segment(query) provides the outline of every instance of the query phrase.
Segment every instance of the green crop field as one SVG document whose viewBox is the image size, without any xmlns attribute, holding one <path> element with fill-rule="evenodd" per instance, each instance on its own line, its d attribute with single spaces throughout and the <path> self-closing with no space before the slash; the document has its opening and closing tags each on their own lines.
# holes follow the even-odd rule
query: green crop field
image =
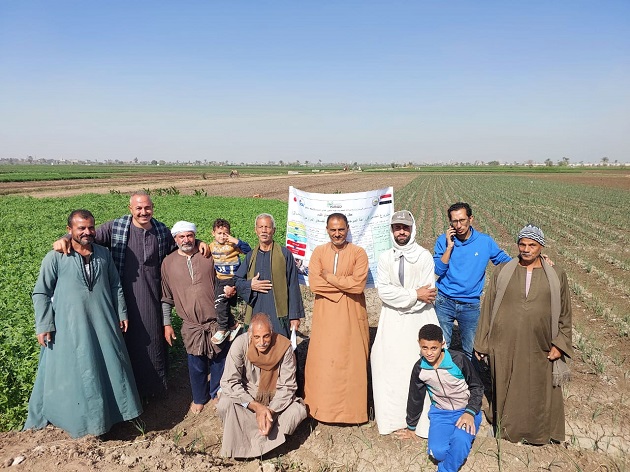
<svg viewBox="0 0 630 472">
<path fill-rule="evenodd" d="M 432 251 L 435 240 L 447 227 L 446 207 L 456 201 L 467 201 L 473 206 L 476 228 L 490 234 L 510 255 L 516 255 L 515 233 L 528 222 L 538 224 L 545 233 L 548 242 L 545 252 L 567 271 L 573 298 L 573 337 L 576 350 L 576 380 L 566 389 L 565 402 L 570 441 L 586 449 L 607 450 L 609 443 L 618 448 L 617 425 L 627 423 L 627 380 L 630 376 L 630 230 L 627 225 L 630 190 L 623 173 L 607 172 L 589 176 L 566 174 L 560 176 L 545 174 L 422 172 L 409 184 L 395 192 L 396 209 L 410 209 L 416 217 L 418 242 Z M 98 223 L 126 214 L 127 196 L 118 194 L 48 199 L 17 197 L 0 197 L 0 313 L 0 430 L 20 428 L 25 418 L 26 408 L 35 373 L 39 349 L 34 336 L 31 291 L 36 279 L 41 260 L 55 239 L 65 233 L 65 219 L 70 210 L 81 207 L 93 211 Z M 287 204 L 281 201 L 246 198 L 228 198 L 156 194 L 154 198 L 156 218 L 170 225 L 181 218 L 193 221 L 199 226 L 201 239 L 210 241 L 210 225 L 217 216 L 229 219 L 237 236 L 254 243 L 253 218 L 260 212 L 269 212 L 277 216 L 277 241 L 284 241 Z M 387 183 L 389 171 L 374 175 L 374 189 Z"/>
<path fill-rule="evenodd" d="M 229 174 L 232 169 L 237 169 L 241 174 L 264 175 L 285 174 L 289 171 L 296 171 L 309 172 L 313 168 L 295 165 L 271 166 L 215 166 L 197 165 L 193 166 L 177 165 L 77 165 L 70 164 L 64 165 L 35 165 L 17 164 L 15 165 L 0 165 L 0 182 L 23 182 L 53 180 L 98 179 L 128 176 L 140 174 L 146 175 L 157 174 L 174 174 L 205 179 L 214 174 L 224 175 Z M 338 166 L 326 166 L 326 171 L 335 171 L 343 169 Z"/>
<path fill-rule="evenodd" d="M 25 418 L 26 408 L 37 366 L 39 347 L 34 336 L 34 318 L 30 295 L 38 274 L 40 263 L 47 251 L 51 249 L 52 242 L 64 234 L 67 216 L 73 209 L 86 208 L 93 212 L 97 222 L 104 222 L 127 213 L 128 197 L 119 195 L 85 195 L 80 197 L 47 199 L 39 199 L 19 197 L 0 197 L 0 314 L 0 426 L 0 430 L 20 428 Z M 285 238 L 287 203 L 274 200 L 184 196 L 155 196 L 154 200 L 156 217 L 170 227 L 178 220 L 187 220 L 197 223 L 200 240 L 211 241 L 212 222 L 219 217 L 228 219 L 232 225 L 232 233 L 249 242 L 255 243 L 254 219 L 257 214 L 267 212 L 278 216 L 278 226 L 277 237 L 279 241 Z"/>
<path fill-rule="evenodd" d="M 489 234 L 512 255 L 516 254 L 515 236 L 520 228 L 530 222 L 538 225 L 545 231 L 548 249 L 559 263 L 566 267 L 573 284 L 574 291 L 587 306 L 595 306 L 610 318 L 617 320 L 615 325 L 621 334 L 630 335 L 630 279 L 630 232 L 626 223 L 629 191 L 601 186 L 585 186 L 520 176 L 492 175 L 460 175 L 449 176 L 421 176 L 396 195 L 396 206 L 412 210 L 418 221 L 417 240 L 431 250 L 438 235 L 444 232 L 447 224 L 444 202 L 466 201 L 474 208 L 475 227 Z M 608 296 L 603 288 L 614 288 L 618 298 Z"/>
</svg>

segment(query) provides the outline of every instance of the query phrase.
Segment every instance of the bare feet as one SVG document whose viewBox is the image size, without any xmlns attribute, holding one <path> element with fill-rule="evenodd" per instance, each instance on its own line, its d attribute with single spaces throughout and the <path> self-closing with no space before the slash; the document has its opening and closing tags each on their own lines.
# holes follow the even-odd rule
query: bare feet
<svg viewBox="0 0 630 472">
<path fill-rule="evenodd" d="M 195 404 L 194 402 L 190 404 L 190 412 L 196 415 L 200 413 L 204 409 L 204 405 L 202 404 Z"/>
</svg>

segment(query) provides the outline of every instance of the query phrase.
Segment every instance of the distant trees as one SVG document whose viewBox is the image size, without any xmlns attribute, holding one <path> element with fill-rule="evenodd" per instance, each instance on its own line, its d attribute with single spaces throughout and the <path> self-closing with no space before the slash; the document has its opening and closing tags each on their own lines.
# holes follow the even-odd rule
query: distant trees
<svg viewBox="0 0 630 472">
<path fill-rule="evenodd" d="M 547 167 L 553 166 L 553 161 L 551 159 L 547 158 L 544 162 L 546 166 L 549 166 Z"/>
<path fill-rule="evenodd" d="M 602 159 L 601 160 L 603 165 L 606 166 L 608 165 L 609 159 L 608 157 L 602 157 Z"/>
</svg>

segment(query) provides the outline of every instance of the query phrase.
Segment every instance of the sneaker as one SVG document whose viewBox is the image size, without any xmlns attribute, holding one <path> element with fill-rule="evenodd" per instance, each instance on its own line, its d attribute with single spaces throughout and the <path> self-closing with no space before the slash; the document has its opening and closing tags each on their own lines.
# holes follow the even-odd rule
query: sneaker
<svg viewBox="0 0 630 472">
<path fill-rule="evenodd" d="M 241 323 L 237 323 L 234 328 L 230 330 L 229 339 L 230 342 L 234 341 L 234 340 L 242 329 L 242 325 Z"/>
<path fill-rule="evenodd" d="M 215 333 L 211 339 L 211 342 L 218 345 L 224 342 L 229 336 L 230 331 L 226 331 L 220 330 Z"/>
</svg>

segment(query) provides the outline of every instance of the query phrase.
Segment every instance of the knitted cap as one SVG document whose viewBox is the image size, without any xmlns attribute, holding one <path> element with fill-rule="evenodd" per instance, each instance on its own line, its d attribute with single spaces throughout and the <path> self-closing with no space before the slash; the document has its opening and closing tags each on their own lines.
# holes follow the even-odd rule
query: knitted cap
<svg viewBox="0 0 630 472">
<path fill-rule="evenodd" d="M 545 245 L 545 240 L 543 231 L 538 227 L 532 224 L 528 224 L 528 225 L 521 229 L 518 235 L 517 242 L 524 238 L 532 239 L 540 244 L 544 247 Z"/>
</svg>

